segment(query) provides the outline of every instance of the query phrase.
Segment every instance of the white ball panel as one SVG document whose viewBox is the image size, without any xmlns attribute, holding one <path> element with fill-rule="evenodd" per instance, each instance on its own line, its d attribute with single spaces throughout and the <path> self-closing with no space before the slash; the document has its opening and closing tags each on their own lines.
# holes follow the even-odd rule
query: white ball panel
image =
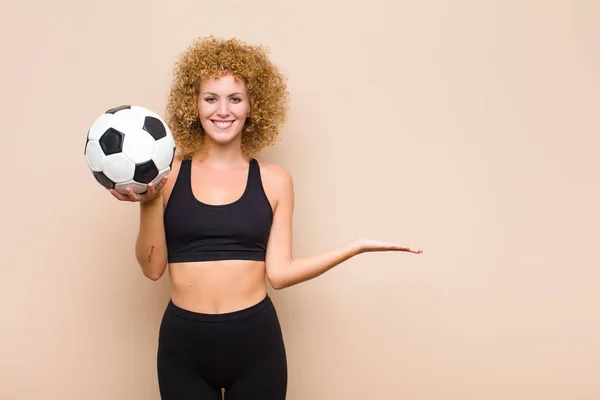
<svg viewBox="0 0 600 400">
<path fill-rule="evenodd" d="M 159 170 L 161 170 L 169 166 L 173 158 L 174 152 L 174 147 L 173 140 L 169 135 L 155 142 L 154 154 L 152 155 L 152 159 Z"/>
<path fill-rule="evenodd" d="M 133 118 L 140 121 L 140 127 L 142 127 L 146 116 L 153 115 L 154 113 L 142 107 L 138 106 L 132 105 L 129 111 L 131 113 L 130 114 L 129 118 Z"/>
<path fill-rule="evenodd" d="M 165 126 L 167 137 L 168 139 L 169 137 L 169 141 L 170 139 L 174 148 L 175 145 L 174 138 L 170 129 L 166 123 L 165 122 Z"/>
<path fill-rule="evenodd" d="M 146 116 L 150 116 L 154 117 L 158 119 L 162 122 L 165 123 L 162 117 L 155 112 L 149 109 L 139 106 L 132 106 L 131 109 L 132 111 L 141 116 L 142 121 L 144 120 Z"/>
<path fill-rule="evenodd" d="M 164 139 L 168 139 L 172 148 L 175 148 L 176 144 L 174 138 L 169 130 L 167 130 L 168 134 L 166 138 Z"/>
<path fill-rule="evenodd" d="M 155 140 L 150 134 L 142 129 L 137 128 L 126 132 L 123 145 L 123 153 L 135 163 L 140 163 L 148 161 L 152 158 L 155 151 Z"/>
<path fill-rule="evenodd" d="M 112 126 L 113 116 L 112 114 L 102 114 L 92 125 L 89 132 L 88 136 L 90 140 L 98 140 L 106 130 Z"/>
<path fill-rule="evenodd" d="M 142 129 L 144 121 L 144 117 L 139 115 L 134 111 L 130 109 L 126 109 L 120 111 L 113 116 L 112 123 L 112 127 L 118 130 L 126 135 L 133 131 L 136 131 Z"/>
<path fill-rule="evenodd" d="M 102 171 L 103 167 L 103 161 L 106 156 L 104 154 L 99 144 L 96 140 L 89 140 L 86 146 L 86 154 L 85 156 L 88 167 L 93 171 L 98 172 Z"/>
<path fill-rule="evenodd" d="M 122 153 L 105 156 L 104 161 L 103 170 L 106 176 L 114 182 L 119 183 L 125 182 L 133 179 L 135 168 L 135 164 L 126 156 Z"/>
<path fill-rule="evenodd" d="M 116 184 L 115 186 L 115 190 L 123 194 L 127 194 L 126 189 L 127 187 L 131 188 L 134 192 L 140 194 L 140 193 L 144 193 L 147 189 L 147 185 L 145 184 L 139 183 L 132 180 L 122 183 Z"/>
</svg>

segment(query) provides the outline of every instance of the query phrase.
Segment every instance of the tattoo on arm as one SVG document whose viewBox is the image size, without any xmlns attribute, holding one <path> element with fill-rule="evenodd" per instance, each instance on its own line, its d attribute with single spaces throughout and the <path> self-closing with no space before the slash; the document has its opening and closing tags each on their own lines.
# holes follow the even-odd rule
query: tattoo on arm
<svg viewBox="0 0 600 400">
<path fill-rule="evenodd" d="M 153 256 L 154 247 L 156 246 L 152 245 L 150 249 L 150 253 L 148 259 L 149 264 L 151 262 L 152 254 Z"/>
</svg>

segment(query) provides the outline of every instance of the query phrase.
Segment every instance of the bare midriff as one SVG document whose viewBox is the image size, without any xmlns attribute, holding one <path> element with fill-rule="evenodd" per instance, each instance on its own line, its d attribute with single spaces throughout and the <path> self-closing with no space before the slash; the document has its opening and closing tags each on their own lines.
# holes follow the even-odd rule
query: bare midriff
<svg viewBox="0 0 600 400">
<path fill-rule="evenodd" d="M 267 292 L 265 276 L 265 263 L 261 261 L 228 260 L 223 261 L 173 263 L 169 264 L 171 299 L 175 305 L 194 312 L 210 314 L 221 314 L 241 310 L 256 304 L 265 298 Z"/>
</svg>

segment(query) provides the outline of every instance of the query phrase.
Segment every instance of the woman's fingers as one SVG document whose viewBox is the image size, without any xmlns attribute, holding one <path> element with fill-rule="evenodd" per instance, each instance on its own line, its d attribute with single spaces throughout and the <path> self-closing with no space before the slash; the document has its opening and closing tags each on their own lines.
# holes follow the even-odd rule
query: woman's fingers
<svg viewBox="0 0 600 400">
<path fill-rule="evenodd" d="M 109 192 L 116 198 L 121 201 L 129 201 L 129 200 L 128 196 L 125 195 L 116 191 L 115 189 L 109 189 Z"/>
<path fill-rule="evenodd" d="M 136 193 L 129 187 L 126 188 L 127 195 L 130 201 L 135 202 L 140 201 L 140 196 Z"/>
<path fill-rule="evenodd" d="M 167 181 L 167 176 L 165 176 L 155 185 L 157 186 L 153 186 L 153 191 L 154 189 L 153 195 L 154 195 L 161 191 Z M 149 188 L 153 185 L 152 184 L 153 183 L 148 184 L 148 188 Z"/>
<path fill-rule="evenodd" d="M 156 196 L 156 191 L 152 183 L 149 183 L 147 186 L 147 190 L 145 194 L 143 195 L 144 197 L 144 199 L 150 199 Z"/>
<path fill-rule="evenodd" d="M 125 193 L 121 193 L 113 189 L 109 190 L 112 195 L 119 200 L 122 201 L 138 202 L 143 201 L 150 200 L 157 196 L 157 195 L 167 182 L 167 176 L 164 176 L 155 187 L 152 183 L 147 184 L 147 189 L 145 193 L 141 194 L 136 193 L 133 189 L 129 187 L 125 188 Z"/>
<path fill-rule="evenodd" d="M 159 191 L 163 188 L 166 183 L 168 179 L 168 175 L 165 175 L 161 180 L 158 185 L 157 184 L 156 190 Z"/>
</svg>

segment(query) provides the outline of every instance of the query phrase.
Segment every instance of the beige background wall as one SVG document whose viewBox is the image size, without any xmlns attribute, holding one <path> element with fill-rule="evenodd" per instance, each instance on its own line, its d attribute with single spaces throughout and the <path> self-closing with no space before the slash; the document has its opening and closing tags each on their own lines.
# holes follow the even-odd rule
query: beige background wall
<svg viewBox="0 0 600 400">
<path fill-rule="evenodd" d="M 167 297 L 168 275 L 155 284 L 141 276 L 132 252 L 138 223 L 138 206 L 119 203 L 94 181 L 83 160 L 84 133 L 101 111 L 122 103 L 139 104 L 163 113 L 173 60 L 195 37 L 210 34 L 269 45 L 273 59 L 289 77 L 292 108 L 280 142 L 263 154 L 262 160 L 279 162 L 293 174 L 297 192 L 294 255 L 310 255 L 364 235 L 423 247 L 424 255 L 372 254 L 359 256 L 318 279 L 272 295 L 280 313 L 288 350 L 290 370 L 289 399 L 532 400 L 600 399 L 600 255 L 600 157 L 600 9 L 595 1 L 435 1 L 195 1 L 106 0 L 101 2 L 2 0 L 0 11 L 2 142 L 2 255 L 0 351 L 0 399 L 115 400 L 158 400 L 155 367 L 157 329 Z"/>
</svg>

